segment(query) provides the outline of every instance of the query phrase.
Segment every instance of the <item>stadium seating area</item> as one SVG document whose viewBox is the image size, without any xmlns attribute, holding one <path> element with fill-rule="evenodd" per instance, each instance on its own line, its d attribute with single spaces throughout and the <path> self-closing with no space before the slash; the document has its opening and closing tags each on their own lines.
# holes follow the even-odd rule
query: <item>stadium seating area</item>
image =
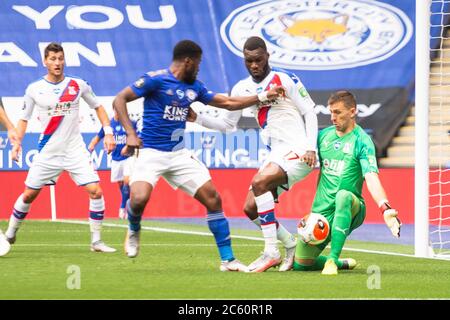
<svg viewBox="0 0 450 320">
<path fill-rule="evenodd" d="M 430 157 L 430 166 L 437 167 L 450 167 L 450 63 L 450 39 L 448 38 L 443 40 L 441 54 L 433 59 L 430 66 L 430 88 L 429 133 Z M 397 136 L 393 138 L 391 145 L 388 149 L 387 153 L 387 157 L 379 160 L 380 166 L 385 167 L 414 167 L 414 147 L 415 139 L 414 135 L 415 113 L 415 106 L 413 106 L 404 124 L 399 130 Z M 447 31 L 447 37 L 450 32 Z"/>
</svg>

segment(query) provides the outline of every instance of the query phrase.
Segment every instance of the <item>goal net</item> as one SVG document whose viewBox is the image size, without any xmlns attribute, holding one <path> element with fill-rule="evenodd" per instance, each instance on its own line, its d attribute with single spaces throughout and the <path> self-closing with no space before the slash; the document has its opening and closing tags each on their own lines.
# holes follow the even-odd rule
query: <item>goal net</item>
<svg viewBox="0 0 450 320">
<path fill-rule="evenodd" d="M 450 27 L 450 0 L 433 0 L 430 7 L 430 46 L 431 57 L 430 70 L 430 99 L 429 114 L 430 148 L 431 159 L 430 164 L 430 185 L 429 204 L 430 240 L 434 253 L 439 256 L 443 255 L 450 257 Z"/>
<path fill-rule="evenodd" d="M 420 254 L 420 249 L 416 248 L 416 255 L 424 256 L 450 258 L 450 0 L 422 1 L 428 6 L 429 38 L 428 42 L 429 66 L 428 89 L 427 134 L 426 153 L 428 165 L 428 218 L 428 252 Z M 416 49 L 416 97 L 420 100 L 423 92 L 419 93 L 420 87 L 417 83 L 417 77 L 423 76 L 419 66 L 421 57 Z M 420 148 L 421 144 L 416 141 L 416 170 L 421 167 L 417 162 L 422 160 L 423 152 Z M 420 46 L 420 18 L 416 25 L 418 29 L 416 45 Z M 423 208 L 418 204 L 416 199 L 416 224 L 420 222 L 417 216 Z M 416 228 L 416 246 L 423 246 L 417 242 L 426 240 L 417 240 L 418 226 Z M 416 109 L 422 107 L 423 112 L 423 105 L 416 99 Z M 416 172 L 416 184 L 423 183 Z M 416 197 L 424 197 L 419 193 L 416 185 Z M 418 125 L 421 119 L 416 113 L 416 122 Z M 421 14 L 417 12 L 417 17 Z"/>
</svg>

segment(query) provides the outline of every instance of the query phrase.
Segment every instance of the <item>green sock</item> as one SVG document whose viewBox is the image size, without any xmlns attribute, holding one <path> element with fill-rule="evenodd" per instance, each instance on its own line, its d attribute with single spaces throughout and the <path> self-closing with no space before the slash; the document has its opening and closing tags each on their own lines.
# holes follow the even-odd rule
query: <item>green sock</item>
<svg viewBox="0 0 450 320">
<path fill-rule="evenodd" d="M 294 261 L 293 270 L 298 271 L 313 271 L 322 270 L 328 258 L 327 256 L 322 255 L 318 257 L 317 257 L 313 265 L 304 265 Z M 342 259 L 335 261 L 335 262 L 338 268 L 338 269 L 342 269 L 343 263 Z"/>
<path fill-rule="evenodd" d="M 336 264 L 340 255 L 349 231 L 352 219 L 351 207 L 352 205 L 352 195 L 349 191 L 342 190 L 337 193 L 336 198 L 336 209 L 332 228 L 331 233 L 331 251 L 329 257 L 330 259 L 334 259 Z"/>
</svg>

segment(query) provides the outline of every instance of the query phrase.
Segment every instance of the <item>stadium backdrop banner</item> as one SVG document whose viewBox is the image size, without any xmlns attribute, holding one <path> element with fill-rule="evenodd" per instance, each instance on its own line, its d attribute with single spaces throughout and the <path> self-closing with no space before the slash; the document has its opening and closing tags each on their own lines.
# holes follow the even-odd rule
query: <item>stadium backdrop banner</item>
<svg viewBox="0 0 450 320">
<path fill-rule="evenodd" d="M 415 10 L 414 1 L 392 0 L 388 1 L 348 0 L 309 1 L 305 0 L 289 1 L 260 0 L 251 2 L 242 0 L 215 1 L 211 0 L 108 1 L 103 0 L 42 1 L 38 0 L 5 0 L 0 2 L 0 95 L 4 97 L 21 97 L 29 83 L 46 73 L 41 61 L 43 48 L 51 41 L 62 42 L 66 52 L 67 73 L 79 76 L 90 82 L 98 96 L 113 96 L 123 87 L 139 78 L 145 72 L 166 67 L 170 64 L 172 47 L 180 39 L 192 39 L 202 46 L 204 54 L 199 77 L 214 92 L 228 92 L 238 80 L 247 76 L 241 52 L 244 41 L 250 35 L 258 35 L 266 40 L 271 57 L 271 65 L 292 71 L 300 77 L 316 102 L 320 125 L 324 127 L 330 124 L 326 108 L 327 98 L 332 91 L 344 88 L 354 91 L 360 104 L 359 121 L 374 137 L 379 156 L 383 154 L 388 143 L 408 112 L 414 71 L 414 28 Z"/>
</svg>

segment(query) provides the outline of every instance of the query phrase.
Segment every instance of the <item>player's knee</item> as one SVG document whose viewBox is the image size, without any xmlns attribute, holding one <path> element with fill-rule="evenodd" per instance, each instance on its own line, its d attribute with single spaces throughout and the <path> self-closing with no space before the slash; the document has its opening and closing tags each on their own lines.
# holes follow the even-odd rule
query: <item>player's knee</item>
<svg viewBox="0 0 450 320">
<path fill-rule="evenodd" d="M 352 193 L 346 190 L 339 190 L 336 195 L 336 209 L 340 209 L 348 207 L 351 207 L 352 199 L 353 201 Z"/>
<path fill-rule="evenodd" d="M 37 196 L 39 191 L 35 190 L 38 192 L 33 192 L 34 190 L 30 192 L 25 191 L 22 196 L 22 201 L 27 204 L 29 204 L 34 201 L 34 200 Z"/>
<path fill-rule="evenodd" d="M 296 258 L 293 265 L 293 270 L 296 271 L 311 271 L 313 267 L 314 263 L 314 260 L 310 259 L 298 259 Z"/>
<path fill-rule="evenodd" d="M 252 189 L 255 195 L 260 195 L 265 192 L 269 191 L 268 186 L 268 181 L 267 177 L 261 175 L 257 175 L 253 178 L 252 185 Z"/>
<path fill-rule="evenodd" d="M 206 201 L 205 206 L 207 207 L 208 211 L 214 211 L 221 210 L 222 208 L 222 202 L 221 198 L 219 194 L 215 189 L 214 191 L 209 193 L 207 198 Z"/>
<path fill-rule="evenodd" d="M 103 197 L 103 193 L 101 189 L 102 188 L 99 188 L 95 189 L 89 192 L 89 195 L 91 199 L 101 199 Z"/>
<path fill-rule="evenodd" d="M 252 220 L 253 220 L 259 217 L 258 216 L 256 205 L 255 203 L 245 203 L 243 210 L 246 215 Z"/>
<path fill-rule="evenodd" d="M 132 210 L 135 211 L 142 211 L 145 207 L 146 204 L 148 200 L 148 196 L 146 194 L 142 193 L 133 193 L 135 194 L 131 194 L 130 201 L 130 205 Z"/>
</svg>

